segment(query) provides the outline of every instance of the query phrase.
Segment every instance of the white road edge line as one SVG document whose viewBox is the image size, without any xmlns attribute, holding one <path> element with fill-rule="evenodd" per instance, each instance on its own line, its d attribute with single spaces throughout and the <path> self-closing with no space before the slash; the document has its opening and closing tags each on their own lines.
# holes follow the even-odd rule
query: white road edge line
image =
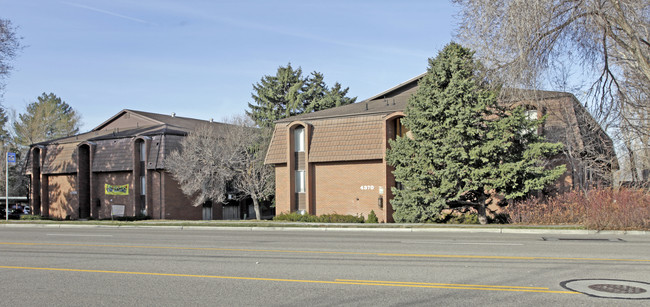
<svg viewBox="0 0 650 307">
<path fill-rule="evenodd" d="M 80 237 L 113 237 L 113 235 L 99 235 L 81 234 L 45 234 L 48 236 L 61 236 Z"/>
</svg>

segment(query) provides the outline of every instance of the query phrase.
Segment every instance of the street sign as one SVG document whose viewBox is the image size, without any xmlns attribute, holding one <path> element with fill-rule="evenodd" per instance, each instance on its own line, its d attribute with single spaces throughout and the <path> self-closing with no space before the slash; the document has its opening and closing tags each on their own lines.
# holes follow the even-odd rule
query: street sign
<svg viewBox="0 0 650 307">
<path fill-rule="evenodd" d="M 16 162 L 16 153 L 8 152 L 7 155 L 7 163 L 15 164 Z"/>
</svg>

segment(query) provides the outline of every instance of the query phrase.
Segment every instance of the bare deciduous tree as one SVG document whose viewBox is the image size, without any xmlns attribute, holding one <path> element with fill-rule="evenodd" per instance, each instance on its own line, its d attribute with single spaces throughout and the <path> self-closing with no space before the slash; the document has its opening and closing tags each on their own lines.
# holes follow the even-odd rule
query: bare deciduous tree
<svg viewBox="0 0 650 307">
<path fill-rule="evenodd" d="M 181 148 L 172 152 L 165 160 L 165 164 L 180 185 L 182 191 L 189 196 L 195 196 L 193 206 L 199 206 L 208 201 L 223 202 L 227 199 L 228 186 L 234 175 L 233 167 L 236 152 L 226 146 L 225 137 L 234 130 L 224 124 L 216 123 L 206 123 L 188 134 L 181 142 Z"/>
<path fill-rule="evenodd" d="M 255 122 L 248 117 L 241 116 L 234 119 L 232 123 L 238 125 L 240 137 L 228 140 L 232 145 L 239 144 L 239 160 L 235 168 L 236 176 L 232 186 L 243 195 L 250 196 L 253 202 L 257 220 L 261 219 L 260 206 L 260 201 L 267 199 L 270 195 L 274 194 L 275 185 L 274 170 L 270 165 L 265 165 L 264 160 L 270 141 L 272 135 L 270 129 L 259 129 L 255 128 Z"/>
<path fill-rule="evenodd" d="M 650 157 L 650 3 L 646 0 L 512 0 L 497 1 L 486 0 L 454 0 L 461 8 L 461 19 L 458 37 L 465 45 L 477 51 L 477 57 L 485 64 L 488 77 L 506 86 L 533 88 L 554 78 L 555 68 L 562 63 L 584 69 L 586 75 L 594 75 L 587 83 L 589 100 L 586 104 L 594 118 L 606 129 L 624 137 L 620 142 L 636 167 L 650 168 L 642 163 Z"/>
<path fill-rule="evenodd" d="M 20 40 L 21 38 L 16 35 L 16 28 L 12 24 L 10 20 L 0 18 L 0 96 L 2 95 L 2 91 L 4 84 L 3 79 L 7 77 L 12 67 L 10 61 L 16 56 L 18 51 L 21 49 Z"/>
<path fill-rule="evenodd" d="M 207 123 L 199 127 L 182 140 L 180 150 L 174 150 L 165 161 L 166 165 L 174 177 L 179 183 L 183 192 L 189 196 L 195 196 L 193 206 L 199 206 L 208 201 L 223 203 L 228 199 L 228 194 L 252 198 L 257 219 L 261 218 L 259 202 L 273 193 L 274 187 L 273 169 L 269 166 L 263 164 L 264 157 L 268 143 L 267 133 L 260 129 L 254 127 L 254 122 L 247 117 L 236 117 L 228 120 L 228 124 L 216 123 Z"/>
</svg>

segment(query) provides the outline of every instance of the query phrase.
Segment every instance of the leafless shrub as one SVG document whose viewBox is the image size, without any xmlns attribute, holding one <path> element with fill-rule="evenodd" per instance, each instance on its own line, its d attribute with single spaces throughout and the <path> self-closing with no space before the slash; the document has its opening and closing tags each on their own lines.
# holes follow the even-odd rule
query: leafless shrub
<svg viewBox="0 0 650 307">
<path fill-rule="evenodd" d="M 646 230 L 650 229 L 650 194 L 647 190 L 622 188 L 618 189 L 605 188 L 591 190 L 586 193 L 579 191 L 573 191 L 547 198 L 531 198 L 508 206 L 505 211 L 510 217 L 510 221 L 515 224 L 561 225 L 566 224 L 580 225 L 589 229 Z"/>
</svg>

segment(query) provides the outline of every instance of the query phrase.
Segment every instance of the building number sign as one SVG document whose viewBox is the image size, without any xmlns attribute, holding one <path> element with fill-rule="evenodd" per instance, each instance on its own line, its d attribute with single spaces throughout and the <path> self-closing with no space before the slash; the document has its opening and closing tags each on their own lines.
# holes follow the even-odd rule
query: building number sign
<svg viewBox="0 0 650 307">
<path fill-rule="evenodd" d="M 375 188 L 375 186 L 373 185 L 363 185 L 365 186 L 361 186 L 360 189 L 363 190 L 374 190 Z"/>
</svg>

